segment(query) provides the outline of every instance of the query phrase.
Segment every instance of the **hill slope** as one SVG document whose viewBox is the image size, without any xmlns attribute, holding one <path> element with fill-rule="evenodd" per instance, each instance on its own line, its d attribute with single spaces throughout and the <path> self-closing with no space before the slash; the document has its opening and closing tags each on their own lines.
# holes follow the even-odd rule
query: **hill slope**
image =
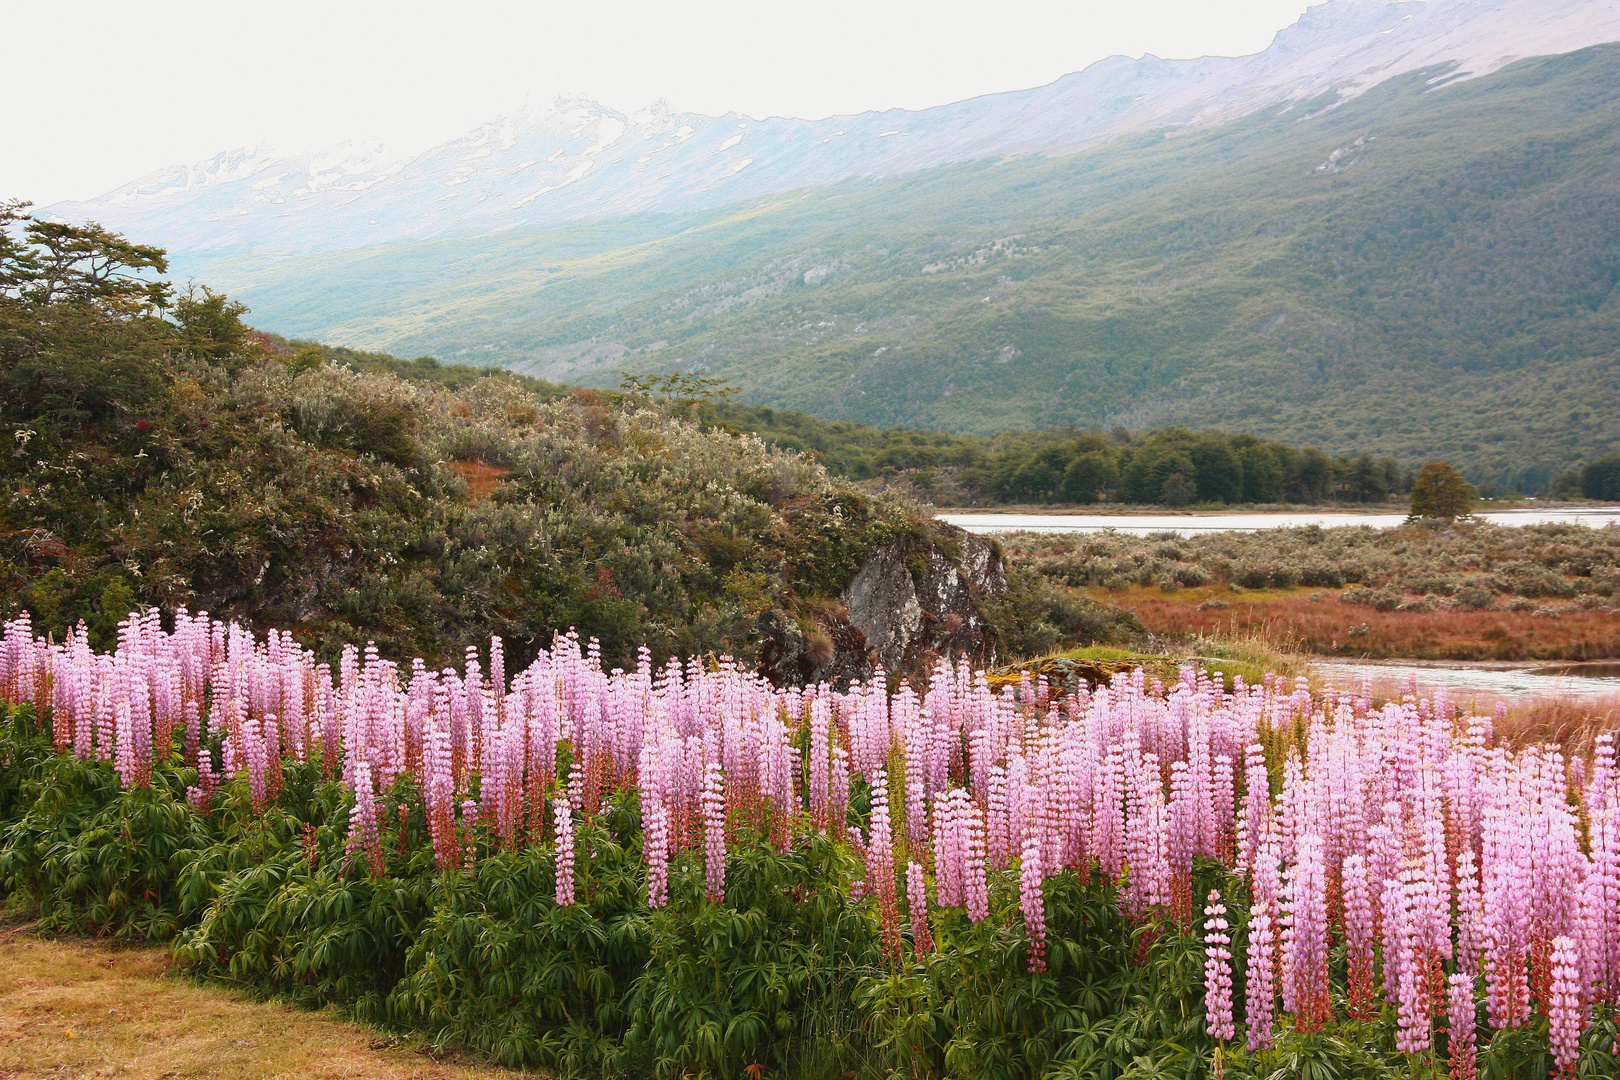
<svg viewBox="0 0 1620 1080">
<path fill-rule="evenodd" d="M 1198 132 L 1142 134 L 1074 157 L 960 164 L 887 181 L 858 181 L 715 211 L 393 245 L 275 262 L 210 259 L 207 275 L 248 299 L 260 324 L 298 334 L 512 368 L 553 380 L 613 385 L 621 372 L 703 368 L 739 383 L 755 401 L 861 422 L 981 432 L 1058 424 L 1151 428 L 1176 423 L 1241 430 L 1332 450 L 1451 457 L 1485 480 L 1539 482 L 1556 468 L 1620 446 L 1620 47 L 1604 45 L 1446 86 L 1447 69 L 1415 71 L 1347 100 L 1329 97 Z"/>
</svg>

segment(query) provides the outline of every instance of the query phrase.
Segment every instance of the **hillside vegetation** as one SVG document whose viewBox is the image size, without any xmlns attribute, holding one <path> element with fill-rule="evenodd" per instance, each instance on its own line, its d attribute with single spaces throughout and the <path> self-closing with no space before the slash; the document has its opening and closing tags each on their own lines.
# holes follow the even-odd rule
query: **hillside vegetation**
<svg viewBox="0 0 1620 1080">
<path fill-rule="evenodd" d="M 871 424 L 989 433 L 1009 428 L 1214 426 L 1340 453 L 1387 455 L 1407 463 L 1446 456 L 1476 480 L 1538 488 L 1556 471 L 1614 450 L 1620 426 L 1620 47 L 1601 46 L 1446 86 L 1442 69 L 1394 79 L 1357 98 L 1268 111 L 1216 129 L 1140 135 L 1064 160 L 1029 158 L 942 168 L 883 182 L 858 181 L 706 215 L 662 216 L 381 247 L 279 262 L 271 269 L 212 263 L 208 275 L 247 297 L 264 323 L 283 331 L 479 364 L 504 364 L 554 380 L 616 385 L 622 371 L 703 370 L 739 384 L 751 401 Z"/>
<path fill-rule="evenodd" d="M 1371 502 L 1412 488 L 1411 472 L 1391 459 L 1374 460 L 1370 455 L 1331 458 L 1314 448 L 1300 449 L 1247 436 L 1171 429 L 1139 436 L 1120 428 L 1106 436 L 1060 428 L 985 437 L 899 428 L 883 429 L 733 401 L 725 381 L 668 374 L 630 378 L 598 400 L 620 407 L 656 405 L 709 428 L 741 436 L 757 436 L 773 447 L 811 455 L 836 476 L 857 481 L 877 481 L 938 504 L 1091 503 L 1101 500 L 1182 506 L 1194 503 Z M 404 361 L 391 355 L 252 333 L 294 372 L 328 363 L 351 371 L 395 374 L 403 379 L 461 390 L 491 379 L 550 400 L 572 393 L 571 389 L 500 369 L 444 364 L 429 356 Z"/>
<path fill-rule="evenodd" d="M 97 645 L 108 648 L 132 604 L 201 610 L 259 625 L 282 624 L 301 642 L 329 654 L 339 641 L 372 640 L 387 654 L 443 661 L 493 630 L 520 658 L 568 627 L 600 640 L 604 658 L 624 664 L 644 645 L 660 657 L 716 652 L 752 658 L 766 615 L 793 622 L 808 605 L 831 604 L 874 549 L 904 539 L 926 547 L 935 535 L 921 510 L 891 499 L 869 497 L 804 456 L 678 418 L 643 398 L 605 399 L 593 392 L 550 398 L 510 377 L 469 377 L 459 392 L 430 380 L 344 366 L 387 368 L 387 357 L 329 357 L 318 348 L 263 340 L 243 326 L 241 306 L 204 289 L 177 296 L 162 280 L 164 254 L 101 231 L 30 221 L 15 207 L 0 206 L 0 411 L 10 448 L 0 459 L 0 605 L 60 638 L 82 618 Z M 413 366 L 457 381 L 430 360 Z"/>
</svg>

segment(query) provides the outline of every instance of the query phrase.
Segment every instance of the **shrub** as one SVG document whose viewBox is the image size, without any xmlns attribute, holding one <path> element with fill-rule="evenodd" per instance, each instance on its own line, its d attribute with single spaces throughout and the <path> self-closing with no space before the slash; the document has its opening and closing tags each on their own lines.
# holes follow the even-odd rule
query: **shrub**
<svg viewBox="0 0 1620 1080">
<path fill-rule="evenodd" d="M 1073 643 L 1125 643 L 1138 640 L 1144 632 L 1139 622 L 1127 613 L 1098 604 L 1081 592 L 1050 581 L 1040 574 L 1019 569 L 1015 565 L 1008 570 L 1008 591 L 1005 597 L 988 605 L 992 619 L 1001 630 L 1000 648 L 1004 657 L 1013 658 L 1040 656 Z"/>
</svg>

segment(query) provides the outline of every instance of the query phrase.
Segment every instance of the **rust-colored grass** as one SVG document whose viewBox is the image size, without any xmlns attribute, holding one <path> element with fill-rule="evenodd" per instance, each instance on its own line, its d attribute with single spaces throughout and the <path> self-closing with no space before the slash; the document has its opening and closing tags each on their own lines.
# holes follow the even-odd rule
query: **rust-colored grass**
<svg viewBox="0 0 1620 1080">
<path fill-rule="evenodd" d="M 168 954 L 158 947 L 120 948 L 96 942 L 39 938 L 15 929 L 0 929 L 0 1079 L 119 1077 L 305 1080 L 364 1077 L 379 1080 L 467 1080 L 521 1075 L 510 1071 L 437 1062 L 398 1045 L 385 1034 L 275 1003 L 258 1002 L 232 992 L 171 975 Z"/>
<path fill-rule="evenodd" d="M 1602 659 L 1620 657 L 1620 620 L 1613 613 L 1572 609 L 1555 618 L 1502 609 L 1482 610 L 1378 611 L 1366 605 L 1344 603 L 1336 590 L 1289 589 L 1232 591 L 1227 585 L 1190 588 L 1167 593 L 1158 588 L 1134 586 L 1123 590 L 1089 589 L 1094 598 L 1129 610 L 1154 634 L 1173 637 L 1260 637 L 1283 649 L 1346 657 L 1473 660 Z"/>
<path fill-rule="evenodd" d="M 503 479 L 511 474 L 511 470 L 495 467 L 479 461 L 454 461 L 450 465 L 468 486 L 468 501 L 475 504 L 485 501 L 494 493 Z"/>
</svg>

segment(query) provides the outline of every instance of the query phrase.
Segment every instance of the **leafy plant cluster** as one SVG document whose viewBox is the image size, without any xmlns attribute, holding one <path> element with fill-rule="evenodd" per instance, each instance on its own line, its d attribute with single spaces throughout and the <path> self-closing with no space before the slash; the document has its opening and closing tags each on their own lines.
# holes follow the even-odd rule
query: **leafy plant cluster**
<svg viewBox="0 0 1620 1080">
<path fill-rule="evenodd" d="M 1306 527 L 1186 536 L 1161 534 L 1139 537 L 1110 532 L 1082 535 L 1019 535 L 1002 539 L 1011 559 L 1032 571 L 1070 587 L 1158 586 L 1166 591 L 1215 584 L 1247 588 L 1351 588 L 1342 595 L 1346 600 L 1392 609 L 1400 605 L 1481 609 L 1500 605 L 1536 607 L 1559 601 L 1590 607 L 1611 606 L 1620 590 L 1620 527 L 1598 529 L 1560 524 L 1508 527 L 1479 522 L 1413 523 L 1395 529 Z"/>
<path fill-rule="evenodd" d="M 1572 497 L 1581 496 L 1589 499 L 1609 501 L 1620 501 L 1620 454 L 1610 454 L 1585 463 L 1581 468 L 1570 468 L 1554 476 L 1549 486 L 1550 493 L 1555 497 Z"/>
</svg>

